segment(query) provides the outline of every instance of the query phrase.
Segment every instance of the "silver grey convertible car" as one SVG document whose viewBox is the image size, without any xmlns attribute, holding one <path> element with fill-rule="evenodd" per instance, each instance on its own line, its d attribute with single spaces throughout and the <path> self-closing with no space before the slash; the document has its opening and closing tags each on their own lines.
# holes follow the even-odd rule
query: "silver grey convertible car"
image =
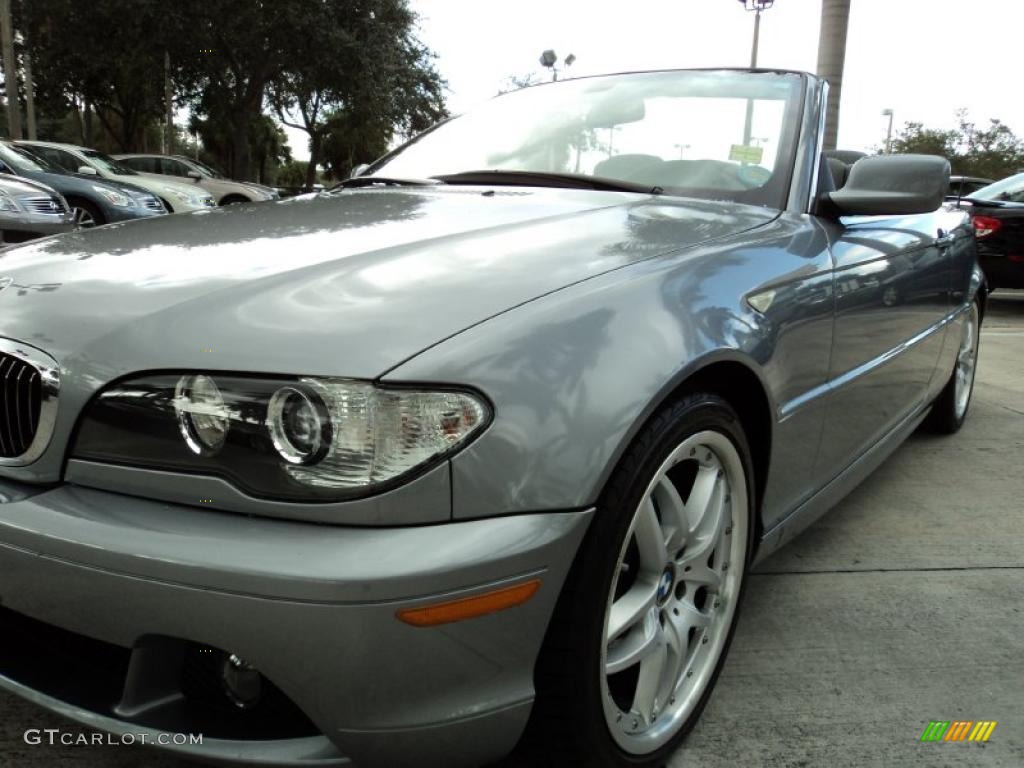
<svg viewBox="0 0 1024 768">
<path fill-rule="evenodd" d="M 526 764 L 615 768 L 659 766 L 695 724 L 723 665 L 750 566 L 787 541 L 869 474 L 922 422 L 954 433 L 969 409 L 985 295 L 966 214 L 942 207 L 950 166 L 927 155 L 866 157 L 850 165 L 822 151 L 827 85 L 813 76 L 783 71 L 650 71 L 581 79 L 512 92 L 414 138 L 335 190 L 285 201 L 124 223 L 17 247 L 0 255 L 0 687 L 85 725 L 197 758 L 298 766 L 475 766 L 514 752 Z"/>
</svg>

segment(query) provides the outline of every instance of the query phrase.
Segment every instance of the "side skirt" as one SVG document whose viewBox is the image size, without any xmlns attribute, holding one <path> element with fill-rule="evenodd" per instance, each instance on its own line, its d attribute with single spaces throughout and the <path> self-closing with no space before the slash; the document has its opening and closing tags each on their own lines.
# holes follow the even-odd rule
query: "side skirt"
<svg viewBox="0 0 1024 768">
<path fill-rule="evenodd" d="M 774 527 L 763 534 L 754 559 L 755 564 L 761 561 L 791 540 L 845 497 L 883 463 L 917 429 L 931 410 L 930 406 L 911 414 L 883 439 L 877 443 L 813 496 L 798 507 Z"/>
</svg>

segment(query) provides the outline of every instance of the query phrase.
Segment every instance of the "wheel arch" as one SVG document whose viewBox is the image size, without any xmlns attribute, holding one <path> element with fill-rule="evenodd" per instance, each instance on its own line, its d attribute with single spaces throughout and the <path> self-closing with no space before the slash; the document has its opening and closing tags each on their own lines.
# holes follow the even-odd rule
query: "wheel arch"
<svg viewBox="0 0 1024 768">
<path fill-rule="evenodd" d="M 245 203 L 252 202 L 251 199 L 239 193 L 228 193 L 221 198 L 218 202 L 218 206 L 224 206 L 239 203 Z"/>
<path fill-rule="evenodd" d="M 602 489 L 632 442 L 650 420 L 669 403 L 683 395 L 699 392 L 717 395 L 727 401 L 736 411 L 749 445 L 754 472 L 755 510 L 753 531 L 755 550 L 762 530 L 761 505 L 764 496 L 770 464 L 773 429 L 774 403 L 754 361 L 735 350 L 722 350 L 707 355 L 687 366 L 662 389 L 625 435 L 604 473 L 600 485 Z"/>
<path fill-rule="evenodd" d="M 83 195 L 75 193 L 63 195 L 69 206 L 74 207 L 78 204 L 84 204 L 88 207 L 94 209 L 99 215 L 102 220 L 97 222 L 97 224 L 105 224 L 109 219 L 107 212 L 100 203 Z"/>
</svg>

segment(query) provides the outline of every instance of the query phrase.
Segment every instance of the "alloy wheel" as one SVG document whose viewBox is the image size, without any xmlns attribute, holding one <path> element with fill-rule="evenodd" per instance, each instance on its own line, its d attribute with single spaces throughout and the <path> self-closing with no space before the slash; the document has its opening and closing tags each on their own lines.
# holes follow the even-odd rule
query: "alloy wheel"
<svg viewBox="0 0 1024 768">
<path fill-rule="evenodd" d="M 82 228 L 91 228 L 96 226 L 96 221 L 92 214 L 84 208 L 75 206 L 77 207 L 72 207 L 72 212 L 75 222 Z"/>
<path fill-rule="evenodd" d="M 957 420 L 962 419 L 967 411 L 974 383 L 978 350 L 978 339 L 979 313 L 977 305 L 973 304 L 965 320 L 955 370 L 955 391 L 954 400 Z"/>
<path fill-rule="evenodd" d="M 615 741 L 626 753 L 648 754 L 667 743 L 698 707 L 727 641 L 740 594 L 749 534 L 749 518 L 746 479 L 741 458 L 730 439 L 718 431 L 702 431 L 686 439 L 672 451 L 651 480 L 634 515 L 620 555 L 607 603 L 600 673 L 605 719 Z"/>
</svg>

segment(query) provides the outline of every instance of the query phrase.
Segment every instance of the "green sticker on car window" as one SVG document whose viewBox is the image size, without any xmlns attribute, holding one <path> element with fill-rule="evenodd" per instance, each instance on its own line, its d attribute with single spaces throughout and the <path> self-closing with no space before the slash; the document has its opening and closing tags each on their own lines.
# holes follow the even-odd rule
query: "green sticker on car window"
<svg viewBox="0 0 1024 768">
<path fill-rule="evenodd" d="M 731 161 L 754 164 L 760 164 L 763 157 L 763 148 L 758 146 L 742 145 L 732 145 L 729 154 L 729 160 Z"/>
</svg>

